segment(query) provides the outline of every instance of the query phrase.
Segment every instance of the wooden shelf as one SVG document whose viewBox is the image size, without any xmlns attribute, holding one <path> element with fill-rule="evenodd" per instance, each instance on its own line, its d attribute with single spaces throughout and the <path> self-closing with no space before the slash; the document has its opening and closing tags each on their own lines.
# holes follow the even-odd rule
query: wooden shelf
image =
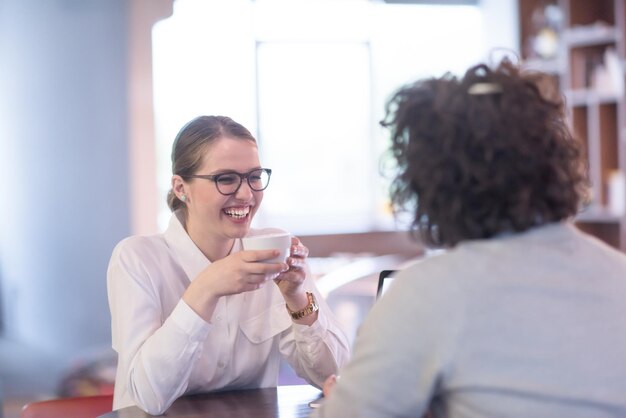
<svg viewBox="0 0 626 418">
<path fill-rule="evenodd" d="M 563 60 L 555 58 L 553 59 L 548 59 L 532 58 L 524 61 L 523 65 L 525 69 L 537 71 L 559 76 L 565 72 L 565 63 Z"/>
<path fill-rule="evenodd" d="M 619 40 L 621 33 L 617 28 L 611 26 L 597 25 L 588 25 L 564 30 L 562 34 L 563 42 L 571 48 L 580 47 L 614 44 Z"/>
<path fill-rule="evenodd" d="M 626 97 L 623 91 L 626 78 L 626 0 L 518 0 L 520 25 L 520 46 L 525 68 L 534 69 L 545 72 L 552 76 L 563 93 L 568 111 L 569 125 L 577 138 L 581 140 L 588 163 L 593 202 L 574 219 L 579 228 L 626 252 L 626 215 L 612 213 L 607 209 L 614 198 L 610 191 L 611 174 L 616 170 L 626 172 Z M 549 60 L 528 59 L 534 56 L 528 49 L 537 34 L 542 32 L 537 26 L 537 15 L 546 10 L 546 4 L 559 8 L 562 14 L 557 55 Z"/>
<path fill-rule="evenodd" d="M 609 212 L 606 208 L 600 207 L 590 207 L 582 211 L 576 216 L 575 221 L 581 223 L 599 223 L 614 224 L 619 225 L 623 220 L 623 216 L 616 215 Z"/>
<path fill-rule="evenodd" d="M 571 106 L 588 106 L 600 104 L 618 104 L 623 99 L 619 96 L 611 93 L 605 93 L 590 89 L 576 89 L 574 90 L 566 90 L 565 93 L 567 104 Z"/>
</svg>

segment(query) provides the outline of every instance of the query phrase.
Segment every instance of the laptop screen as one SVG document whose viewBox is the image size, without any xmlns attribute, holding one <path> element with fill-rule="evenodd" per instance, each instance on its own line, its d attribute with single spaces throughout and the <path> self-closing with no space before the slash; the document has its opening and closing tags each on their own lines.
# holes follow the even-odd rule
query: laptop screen
<svg viewBox="0 0 626 418">
<path fill-rule="evenodd" d="M 384 270 L 380 272 L 378 282 L 378 286 L 376 298 L 378 301 L 387 290 L 391 284 L 394 278 L 393 276 L 396 271 L 394 270 Z"/>
</svg>

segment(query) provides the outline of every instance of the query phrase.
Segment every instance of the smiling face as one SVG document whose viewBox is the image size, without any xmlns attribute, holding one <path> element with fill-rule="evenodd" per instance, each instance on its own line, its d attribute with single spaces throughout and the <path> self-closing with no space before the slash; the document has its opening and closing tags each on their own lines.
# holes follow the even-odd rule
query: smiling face
<svg viewBox="0 0 626 418">
<path fill-rule="evenodd" d="M 185 194 L 187 210 L 186 229 L 194 241 L 211 242 L 232 242 L 233 239 L 245 236 L 248 232 L 251 222 L 263 199 L 263 191 L 253 191 L 245 179 L 235 194 L 226 196 L 220 193 L 212 180 L 197 178 L 189 178 L 186 182 L 178 176 L 174 176 L 173 181 L 174 190 L 178 193 Z M 194 174 L 205 175 L 214 175 L 227 172 L 247 173 L 254 169 L 260 168 L 257 145 L 252 140 L 228 137 L 220 137 L 206 146 L 201 166 Z"/>
</svg>

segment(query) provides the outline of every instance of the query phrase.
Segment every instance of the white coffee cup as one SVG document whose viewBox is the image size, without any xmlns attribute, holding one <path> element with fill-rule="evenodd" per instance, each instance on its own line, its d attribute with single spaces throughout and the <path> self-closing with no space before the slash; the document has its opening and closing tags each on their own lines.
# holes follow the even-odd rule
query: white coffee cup
<svg viewBox="0 0 626 418">
<path fill-rule="evenodd" d="M 280 250 L 279 256 L 271 259 L 263 260 L 264 263 L 278 263 L 285 262 L 290 253 L 291 241 L 291 233 L 282 230 L 271 228 L 273 229 L 267 229 L 254 231 L 251 235 L 242 238 L 242 245 L 244 250 L 261 250 L 276 249 Z"/>
</svg>

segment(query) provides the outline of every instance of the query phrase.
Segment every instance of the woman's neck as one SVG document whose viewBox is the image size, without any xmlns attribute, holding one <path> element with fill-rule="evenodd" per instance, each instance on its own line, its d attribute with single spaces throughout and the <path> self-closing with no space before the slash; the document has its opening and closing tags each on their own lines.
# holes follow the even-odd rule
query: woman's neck
<svg viewBox="0 0 626 418">
<path fill-rule="evenodd" d="M 192 225 L 191 227 L 188 222 L 185 225 L 185 229 L 192 240 L 204 255 L 212 262 L 217 261 L 229 255 L 234 245 L 235 238 L 228 238 L 217 235 L 209 231 L 205 231 Z"/>
</svg>

